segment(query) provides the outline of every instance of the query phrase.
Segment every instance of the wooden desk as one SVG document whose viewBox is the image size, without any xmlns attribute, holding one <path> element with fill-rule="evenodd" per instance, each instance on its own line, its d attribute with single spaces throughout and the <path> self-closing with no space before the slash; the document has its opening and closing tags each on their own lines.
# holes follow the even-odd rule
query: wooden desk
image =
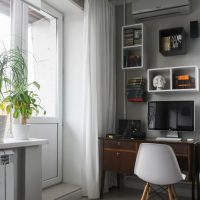
<svg viewBox="0 0 200 200">
<path fill-rule="evenodd" d="M 99 138 L 101 143 L 102 157 L 102 173 L 100 193 L 100 198 L 103 198 L 104 179 L 106 171 L 114 171 L 118 173 L 116 174 L 130 175 L 134 173 L 134 166 L 139 146 L 142 143 L 159 143 L 166 144 L 172 147 L 174 151 L 180 166 L 181 170 L 187 171 L 187 177 L 186 179 L 192 183 L 192 193 L 191 195 L 193 200 L 195 199 L 195 181 L 197 184 L 197 199 L 199 199 L 199 170 L 198 151 L 199 141 L 195 140 L 191 142 L 183 141 L 179 142 L 163 141 L 157 141 L 153 139 L 138 140 L 126 139 L 115 139 Z M 118 177 L 118 187 L 119 185 L 119 175 Z"/>
</svg>

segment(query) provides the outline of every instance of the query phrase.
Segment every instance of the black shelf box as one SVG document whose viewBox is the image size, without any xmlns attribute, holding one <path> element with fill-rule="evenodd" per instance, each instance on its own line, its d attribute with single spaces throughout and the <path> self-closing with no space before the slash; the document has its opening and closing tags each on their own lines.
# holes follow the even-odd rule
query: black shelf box
<svg viewBox="0 0 200 200">
<path fill-rule="evenodd" d="M 186 33 L 183 27 L 178 27 L 180 28 L 174 28 L 162 30 L 159 31 L 159 49 L 160 53 L 164 56 L 171 56 L 178 55 L 182 55 L 186 53 Z"/>
</svg>

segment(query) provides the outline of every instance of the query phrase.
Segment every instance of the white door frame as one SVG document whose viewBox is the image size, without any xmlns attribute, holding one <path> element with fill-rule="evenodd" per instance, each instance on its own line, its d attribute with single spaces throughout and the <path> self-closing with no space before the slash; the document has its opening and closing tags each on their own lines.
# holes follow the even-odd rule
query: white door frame
<svg viewBox="0 0 200 200">
<path fill-rule="evenodd" d="M 58 171 L 57 173 L 57 177 L 44 181 L 43 182 L 43 188 L 58 183 L 62 181 L 62 138 L 63 116 L 63 112 L 62 114 L 63 108 L 63 104 L 62 106 L 63 100 L 63 18 L 64 20 L 63 14 L 58 11 L 50 6 L 43 2 L 42 1 L 42 5 L 41 10 L 51 15 L 57 19 L 57 64 L 58 68 L 57 75 L 57 94 L 56 107 L 58 108 L 56 113 L 56 117 L 31 117 L 28 121 L 29 123 L 38 124 L 57 124 L 58 126 L 58 136 L 57 141 L 58 139 L 57 150 L 58 154 L 57 167 Z M 23 18 L 27 18 L 27 9 L 25 9 L 26 5 L 23 5 L 22 1 L 20 0 L 13 0 L 13 4 L 12 23 L 12 35 L 16 36 L 12 42 L 14 44 L 13 47 L 17 47 L 21 48 L 22 46 L 22 36 L 26 31 L 24 26 L 23 28 Z"/>
</svg>

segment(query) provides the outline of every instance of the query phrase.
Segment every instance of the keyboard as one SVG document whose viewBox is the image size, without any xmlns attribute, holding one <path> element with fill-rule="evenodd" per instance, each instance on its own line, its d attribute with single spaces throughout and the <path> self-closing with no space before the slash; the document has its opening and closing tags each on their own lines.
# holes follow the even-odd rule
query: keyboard
<svg viewBox="0 0 200 200">
<path fill-rule="evenodd" d="M 175 138 L 161 137 L 157 137 L 156 140 L 159 141 L 174 141 L 174 142 L 178 141 L 182 141 L 182 138 Z"/>
</svg>

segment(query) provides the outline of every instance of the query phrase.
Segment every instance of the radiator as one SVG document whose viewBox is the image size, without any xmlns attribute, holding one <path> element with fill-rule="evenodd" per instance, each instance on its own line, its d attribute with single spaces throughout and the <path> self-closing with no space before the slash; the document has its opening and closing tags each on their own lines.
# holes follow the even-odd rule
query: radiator
<svg viewBox="0 0 200 200">
<path fill-rule="evenodd" d="M 0 151 L 0 200 L 14 200 L 14 152 L 11 150 L 3 150 L 5 151 Z"/>
</svg>

